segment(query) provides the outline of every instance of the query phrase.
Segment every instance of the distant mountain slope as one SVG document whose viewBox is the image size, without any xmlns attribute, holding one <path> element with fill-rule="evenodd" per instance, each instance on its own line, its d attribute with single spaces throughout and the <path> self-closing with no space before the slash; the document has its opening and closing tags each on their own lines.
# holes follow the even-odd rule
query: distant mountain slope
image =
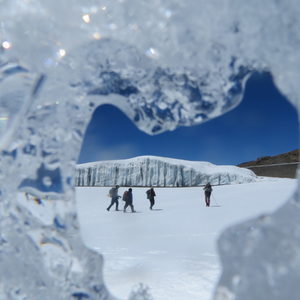
<svg viewBox="0 0 300 300">
<path fill-rule="evenodd" d="M 256 181 L 257 177 L 252 171 L 232 166 L 217 166 L 207 162 L 199 162 L 151 156 L 142 156 L 124 160 L 102 161 L 77 165 L 77 170 L 75 180 L 76 186 L 113 186 L 117 184 L 121 186 L 152 186 L 171 187 L 198 186 L 205 185 L 209 180 L 212 185 L 234 184 L 250 182 Z"/>
<path fill-rule="evenodd" d="M 274 156 L 268 156 L 260 157 L 255 161 L 246 162 L 238 165 L 238 167 L 246 168 L 251 170 L 258 176 L 278 177 L 285 178 L 296 178 L 297 173 L 297 169 L 299 161 L 299 149 L 288 152 Z"/>
<path fill-rule="evenodd" d="M 246 162 L 238 165 L 238 167 L 247 167 L 252 166 L 267 165 L 280 164 L 291 163 L 295 163 L 299 162 L 299 149 L 281 154 L 274 156 L 266 156 L 260 157 L 255 161 Z"/>
</svg>

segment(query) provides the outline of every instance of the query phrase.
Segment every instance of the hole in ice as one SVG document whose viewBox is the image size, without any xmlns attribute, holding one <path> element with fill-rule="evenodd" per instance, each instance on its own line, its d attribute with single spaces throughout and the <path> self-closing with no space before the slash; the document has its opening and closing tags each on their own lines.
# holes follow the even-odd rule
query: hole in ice
<svg viewBox="0 0 300 300">
<path fill-rule="evenodd" d="M 52 185 L 52 181 L 50 177 L 48 176 L 43 177 L 43 181 L 42 179 L 44 185 L 48 187 L 50 187 Z"/>
<path fill-rule="evenodd" d="M 178 188 L 154 188 L 157 194 L 155 207 L 157 211 L 149 211 L 149 202 L 146 197 L 146 187 L 133 187 L 133 204 L 138 214 L 125 213 L 111 209 L 108 213 L 106 209 L 111 199 L 107 197 L 110 187 L 76 187 L 76 194 L 80 224 L 85 243 L 91 248 L 103 254 L 105 259 L 104 279 L 111 292 L 118 297 L 123 298 L 129 295 L 131 289 L 138 281 L 148 285 L 155 299 L 210 299 L 221 271 L 221 266 L 218 258 L 215 244 L 219 235 L 226 227 L 264 213 L 272 212 L 286 201 L 296 186 L 296 179 L 271 179 L 249 184 L 213 186 L 212 208 L 205 208 L 202 187 Z M 218 165 L 234 165 L 266 155 L 276 155 L 298 148 L 299 138 L 297 115 L 293 108 L 275 88 L 269 74 L 260 75 L 256 74 L 249 79 L 243 101 L 236 109 L 216 119 L 198 126 L 185 128 L 155 136 L 149 136 L 138 130 L 122 112 L 107 104 L 96 109 L 87 130 L 78 162 L 124 159 L 146 154 L 164 157 L 176 157 L 188 160 L 208 161 Z M 233 278 L 233 284 L 239 284 L 240 277 Z M 126 188 L 121 186 L 118 195 L 122 195 Z M 228 290 L 219 290 L 218 293 L 228 294 Z M 215 207 L 215 200 L 221 207 Z"/>
</svg>

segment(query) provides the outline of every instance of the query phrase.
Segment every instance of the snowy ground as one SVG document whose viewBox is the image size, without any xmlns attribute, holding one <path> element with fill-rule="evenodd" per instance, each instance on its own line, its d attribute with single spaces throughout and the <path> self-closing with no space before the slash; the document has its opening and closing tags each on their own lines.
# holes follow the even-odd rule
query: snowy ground
<svg viewBox="0 0 300 300">
<path fill-rule="evenodd" d="M 260 182 L 236 185 L 218 186 L 213 187 L 212 208 L 205 207 L 203 191 L 201 187 L 189 188 L 156 188 L 156 203 L 154 212 L 149 210 L 149 202 L 146 198 L 146 188 L 133 188 L 134 204 L 137 213 L 130 213 L 128 208 L 128 213 L 114 211 L 114 206 L 109 213 L 106 209 L 111 200 L 107 196 L 109 188 L 87 187 L 76 188 L 78 210 L 83 239 L 89 247 L 104 254 L 105 263 L 104 270 L 104 279 L 112 294 L 122 299 L 127 299 L 133 285 L 142 282 L 148 285 L 155 300 L 203 300 L 210 299 L 221 270 L 216 248 L 216 241 L 221 233 L 226 227 L 262 214 L 272 212 L 283 204 L 296 188 L 296 180 L 286 179 L 264 178 Z M 126 188 L 119 188 L 119 195 L 123 194 Z M 124 201 L 120 201 L 120 209 Z"/>
</svg>

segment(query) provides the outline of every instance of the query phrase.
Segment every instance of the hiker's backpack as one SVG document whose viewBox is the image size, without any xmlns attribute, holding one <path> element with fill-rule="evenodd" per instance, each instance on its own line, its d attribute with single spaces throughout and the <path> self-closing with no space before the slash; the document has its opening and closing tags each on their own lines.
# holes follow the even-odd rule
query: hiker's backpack
<svg viewBox="0 0 300 300">
<path fill-rule="evenodd" d="M 146 191 L 147 197 L 147 199 L 150 199 L 151 197 L 151 190 L 150 189 Z"/>
<path fill-rule="evenodd" d="M 125 191 L 122 198 L 123 201 L 129 200 L 129 192 L 127 191 Z"/>
<path fill-rule="evenodd" d="M 211 192 L 212 190 L 211 186 L 209 185 L 210 186 L 205 186 L 205 192 Z"/>
<path fill-rule="evenodd" d="M 113 190 L 113 189 L 112 187 L 109 191 L 109 194 L 107 196 L 112 198 Z"/>
</svg>

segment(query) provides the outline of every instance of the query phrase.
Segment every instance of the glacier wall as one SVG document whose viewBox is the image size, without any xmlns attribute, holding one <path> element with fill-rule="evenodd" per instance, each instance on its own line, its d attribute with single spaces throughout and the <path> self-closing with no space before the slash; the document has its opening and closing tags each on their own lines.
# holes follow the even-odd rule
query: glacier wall
<svg viewBox="0 0 300 300">
<path fill-rule="evenodd" d="M 182 126 L 196 125 L 218 116 L 235 107 L 242 100 L 245 82 L 253 71 L 270 71 L 277 87 L 299 111 L 300 87 L 300 6 L 298 0 L 277 1 L 273 0 L 205 0 L 201 1 L 189 0 L 109 0 L 1 0 L 0 5 L 0 228 L 0 299 L 115 299 L 106 288 L 102 275 L 103 264 L 101 255 L 85 247 L 80 235 L 75 202 L 75 180 L 76 164 L 86 128 L 96 107 L 104 103 L 115 105 L 127 115 L 138 128 L 150 134 L 156 134 Z M 220 239 L 219 248 L 224 269 L 214 299 L 279 299 L 299 300 L 300 261 L 299 222 L 299 194 L 297 193 L 278 212 L 228 229 Z M 142 287 L 131 295 L 130 299 L 152 299 Z M 39 209 L 46 218 L 37 218 Z"/>
<path fill-rule="evenodd" d="M 193 162 L 159 157 L 147 156 L 124 160 L 98 162 L 78 165 L 77 166 L 75 181 L 75 186 L 113 186 L 117 184 L 121 186 L 148 186 L 171 187 L 178 187 L 199 186 L 204 185 L 209 181 L 213 185 L 236 184 L 254 182 L 258 178 L 252 171 L 232 166 L 216 166 L 207 162 Z"/>
</svg>

